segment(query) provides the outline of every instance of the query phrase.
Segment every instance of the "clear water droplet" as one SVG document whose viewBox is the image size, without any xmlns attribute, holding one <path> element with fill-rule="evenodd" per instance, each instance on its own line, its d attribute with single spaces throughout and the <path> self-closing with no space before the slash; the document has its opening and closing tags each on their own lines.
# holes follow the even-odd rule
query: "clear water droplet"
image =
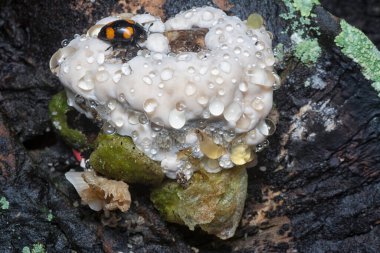
<svg viewBox="0 0 380 253">
<path fill-rule="evenodd" d="M 183 111 L 179 111 L 175 109 L 173 109 L 169 114 L 169 123 L 172 128 L 176 129 L 180 129 L 185 125 L 186 121 L 185 112 Z"/>
<path fill-rule="evenodd" d="M 116 130 L 109 122 L 105 122 L 107 123 L 104 123 L 102 129 L 105 134 L 114 134 Z"/>
<path fill-rule="evenodd" d="M 149 76 L 145 76 L 144 75 L 143 80 L 145 83 L 145 84 L 150 85 L 152 84 L 152 80 Z"/>
<path fill-rule="evenodd" d="M 239 85 L 239 89 L 241 92 L 245 92 L 248 91 L 248 86 L 246 82 L 241 82 Z"/>
<path fill-rule="evenodd" d="M 188 83 L 185 88 L 185 93 L 187 96 L 191 96 L 195 94 L 196 90 L 196 86 L 194 84 L 190 83 Z"/>
<path fill-rule="evenodd" d="M 173 75 L 173 70 L 171 69 L 167 68 L 162 71 L 160 77 L 161 75 L 161 80 L 166 81 L 172 79 Z"/>
<path fill-rule="evenodd" d="M 209 110 L 212 115 L 217 116 L 221 115 L 222 114 L 224 110 L 224 106 L 223 102 L 217 99 L 217 100 L 212 101 L 209 105 Z"/>
<path fill-rule="evenodd" d="M 258 111 L 260 111 L 264 109 L 264 101 L 263 103 L 262 98 L 258 97 L 256 97 L 252 102 L 251 104 L 252 108 Z"/>
<path fill-rule="evenodd" d="M 143 125 L 148 123 L 149 122 L 148 117 L 144 114 L 140 114 L 138 118 L 140 124 L 144 124 Z"/>
<path fill-rule="evenodd" d="M 155 99 L 151 98 L 150 98 L 146 100 L 145 101 L 143 105 L 144 111 L 148 113 L 153 113 L 156 109 L 158 105 L 157 101 Z"/>
<path fill-rule="evenodd" d="M 61 46 L 64 47 L 68 46 L 69 42 L 69 40 L 67 39 L 65 39 L 61 41 Z"/>
</svg>

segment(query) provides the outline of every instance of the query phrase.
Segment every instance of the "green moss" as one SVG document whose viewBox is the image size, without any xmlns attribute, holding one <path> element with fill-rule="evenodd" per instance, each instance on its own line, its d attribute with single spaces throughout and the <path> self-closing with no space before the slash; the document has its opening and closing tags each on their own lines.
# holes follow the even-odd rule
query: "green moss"
<svg viewBox="0 0 380 253">
<path fill-rule="evenodd" d="M 94 170 L 110 178 L 124 181 L 128 183 L 138 183 L 150 185 L 156 185 L 162 182 L 164 176 L 160 164 L 152 160 L 136 148 L 131 138 L 117 135 L 110 135 L 100 134 L 96 140 L 96 148 L 90 157 L 90 164 Z"/>
<path fill-rule="evenodd" d="M 216 235 L 223 239 L 230 238 L 234 233 L 240 220 L 246 196 L 247 186 L 247 175 L 245 167 L 236 167 L 236 168 L 225 170 L 215 174 L 208 173 L 202 170 L 196 172 L 192 177 L 188 187 L 184 188 L 174 181 L 167 181 L 162 185 L 151 192 L 151 199 L 155 206 L 167 221 L 186 225 L 192 230 L 197 226 L 208 233 Z"/>
<path fill-rule="evenodd" d="M 67 104 L 67 99 L 66 95 L 64 91 L 63 91 L 55 95 L 54 95 L 49 104 L 49 111 L 51 119 L 55 128 L 57 129 L 64 140 L 66 142 L 70 145 L 76 148 L 80 148 L 88 145 L 86 136 L 78 130 L 73 129 L 68 126 L 66 113 L 71 109 Z"/>
<path fill-rule="evenodd" d="M 321 54 L 321 49 L 316 38 L 311 40 L 303 40 L 297 44 L 296 43 L 295 50 L 295 56 L 305 64 L 316 63 Z"/>
<path fill-rule="evenodd" d="M 9 209 L 9 203 L 5 197 L 1 197 L 0 200 L 0 207 L 2 210 L 6 210 Z"/>
<path fill-rule="evenodd" d="M 369 80 L 373 81 L 372 85 L 377 92 L 379 92 L 380 97 L 380 52 L 376 47 L 363 32 L 356 28 L 348 24 L 346 21 L 342 20 L 340 23 L 342 31 L 335 39 L 336 44 L 340 47 L 343 53 L 361 66 L 364 76 Z"/>
</svg>

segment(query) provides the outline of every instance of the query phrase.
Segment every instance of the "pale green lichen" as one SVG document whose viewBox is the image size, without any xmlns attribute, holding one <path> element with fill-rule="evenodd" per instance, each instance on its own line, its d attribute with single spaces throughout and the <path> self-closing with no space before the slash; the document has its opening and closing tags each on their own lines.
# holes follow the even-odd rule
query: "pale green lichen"
<svg viewBox="0 0 380 253">
<path fill-rule="evenodd" d="M 312 10 L 315 5 L 320 5 L 319 0 L 293 0 L 293 6 L 300 12 L 302 16 L 306 17 L 310 16 Z"/>
<path fill-rule="evenodd" d="M 306 64 L 316 63 L 320 56 L 322 51 L 317 39 L 313 39 L 309 36 L 308 32 L 313 31 L 318 35 L 320 34 L 318 26 L 312 26 L 312 20 L 316 15 L 311 11 L 315 6 L 320 4 L 318 0 L 283 0 L 289 12 L 280 14 L 282 18 L 290 22 L 290 29 L 293 33 L 295 35 L 299 38 L 297 41 L 293 41 L 294 47 L 294 55 L 302 62 Z"/>
<path fill-rule="evenodd" d="M 316 63 L 321 54 L 322 51 L 317 40 L 318 39 L 306 39 L 308 40 L 303 40 L 297 44 L 296 43 L 295 50 L 295 56 L 305 64 Z"/>
<path fill-rule="evenodd" d="M 364 76 L 369 80 L 373 81 L 372 85 L 377 92 L 379 92 L 380 97 L 380 52 L 376 47 L 363 32 L 356 28 L 348 24 L 346 21 L 342 20 L 340 23 L 342 31 L 335 39 L 335 43 L 340 47 L 343 53 L 361 66 Z"/>
<path fill-rule="evenodd" d="M 40 243 L 36 243 L 35 245 L 34 243 L 32 250 L 27 246 L 23 247 L 22 252 L 23 253 L 44 253 L 46 252 L 45 249 L 44 245 Z"/>
<path fill-rule="evenodd" d="M 47 220 L 50 222 L 54 219 L 54 215 L 53 215 L 51 210 L 49 210 L 49 212 L 47 216 Z"/>
<path fill-rule="evenodd" d="M 0 200 L 0 207 L 2 210 L 6 210 L 9 209 L 9 203 L 5 197 L 1 197 Z"/>
</svg>

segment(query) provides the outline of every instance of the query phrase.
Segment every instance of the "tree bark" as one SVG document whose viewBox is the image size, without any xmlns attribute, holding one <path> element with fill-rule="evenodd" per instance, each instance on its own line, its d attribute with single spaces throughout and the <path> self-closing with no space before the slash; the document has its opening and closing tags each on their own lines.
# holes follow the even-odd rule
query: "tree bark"
<svg viewBox="0 0 380 253">
<path fill-rule="evenodd" d="M 339 33 L 338 21 L 321 7 L 315 9 L 321 33 L 319 41 L 324 51 L 316 66 L 308 67 L 290 57 L 278 71 L 284 78 L 282 88 L 275 92 L 275 103 L 281 117 L 275 135 L 269 138 L 270 146 L 259 155 L 258 166 L 248 169 L 249 177 L 248 196 L 241 224 L 233 238 L 223 241 L 199 231 L 191 232 L 183 227 L 164 222 L 149 201 L 149 191 L 139 186 L 131 186 L 132 206 L 128 213 L 99 214 L 80 204 L 80 199 L 72 186 L 65 180 L 64 173 L 78 165 L 69 149 L 53 132 L 48 116 L 47 105 L 52 95 L 63 88 L 51 73 L 48 65 L 50 57 L 60 46 L 61 41 L 87 29 L 98 19 L 119 12 L 148 12 L 166 18 L 188 8 L 210 4 L 207 0 L 100 1 L 24 0 L 12 1 L 0 0 L 0 198 L 4 197 L 9 203 L 9 209 L 0 209 L 0 252 L 21 252 L 23 247 L 41 243 L 48 252 L 172 252 L 273 252 L 380 252 L 380 99 L 355 63 L 343 55 L 332 39 Z M 267 27 L 274 35 L 274 45 L 290 43 L 289 35 L 284 32 L 289 24 L 278 15 L 287 11 L 281 1 L 270 0 L 254 1 L 214 0 L 212 4 L 243 19 L 253 12 L 259 12 L 266 21 Z M 311 80 L 312 85 L 305 87 L 305 82 Z"/>
</svg>

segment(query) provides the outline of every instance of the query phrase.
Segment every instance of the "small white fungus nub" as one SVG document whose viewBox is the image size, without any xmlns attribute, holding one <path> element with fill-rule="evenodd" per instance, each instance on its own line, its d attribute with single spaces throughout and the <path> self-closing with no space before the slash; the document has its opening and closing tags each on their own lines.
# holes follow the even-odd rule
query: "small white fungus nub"
<svg viewBox="0 0 380 253">
<path fill-rule="evenodd" d="M 91 117 L 91 113 L 83 111 L 75 102 L 75 96 L 80 96 L 93 104 L 92 108 L 98 111 L 99 116 L 121 135 L 130 136 L 138 148 L 153 160 L 160 161 L 167 176 L 174 179 L 179 172 L 189 175 L 199 168 L 177 156 L 181 150 L 191 150 L 191 156 L 201 160 L 201 166 L 209 172 L 216 172 L 249 162 L 253 159 L 252 150 L 259 149 L 266 136 L 272 133 L 271 128 L 265 120 L 272 107 L 272 97 L 273 87 L 279 85 L 279 78 L 273 71 L 274 58 L 271 47 L 271 37 L 264 26 L 254 29 L 247 26 L 245 22 L 234 16 L 227 16 L 223 11 L 210 7 L 201 7 L 182 12 L 163 23 L 160 18 L 147 14 L 132 15 L 127 13 L 102 19 L 89 29 L 86 35 L 77 36 L 54 54 L 50 62 L 50 68 L 59 78 L 64 85 L 68 95 L 68 101 L 80 111 Z M 143 49 L 134 57 L 124 63 L 110 48 L 110 44 L 97 38 L 97 35 L 104 24 L 123 18 L 129 18 L 144 26 L 147 32 L 147 40 L 140 45 Z M 205 38 L 205 49 L 199 52 L 182 52 L 178 54 L 172 52 L 165 32 L 173 30 L 187 30 L 195 27 L 208 29 Z"/>
</svg>

